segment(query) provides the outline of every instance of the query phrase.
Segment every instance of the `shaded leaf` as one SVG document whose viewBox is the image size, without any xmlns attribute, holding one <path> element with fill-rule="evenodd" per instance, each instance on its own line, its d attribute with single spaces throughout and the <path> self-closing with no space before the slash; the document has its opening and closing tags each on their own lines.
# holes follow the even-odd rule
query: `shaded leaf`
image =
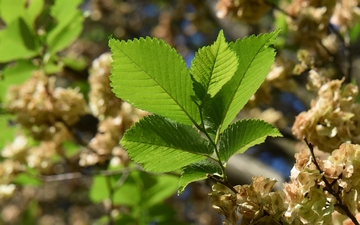
<svg viewBox="0 0 360 225">
<path fill-rule="evenodd" d="M 32 73 L 37 67 L 33 65 L 31 61 L 27 60 L 19 60 L 14 64 L 9 64 L 3 69 L 4 79 L 0 81 L 0 101 L 5 101 L 6 93 L 9 86 L 21 84 L 30 77 Z"/>
<path fill-rule="evenodd" d="M 111 76 L 111 85 L 116 96 L 130 103 L 136 107 L 171 119 L 181 123 L 190 124 L 194 122 L 199 122 L 200 118 L 197 107 L 190 97 L 195 94 L 192 88 L 192 82 L 188 70 L 184 61 L 177 52 L 162 40 L 154 39 L 147 37 L 146 39 L 142 38 L 131 41 L 118 41 L 114 39 L 109 39 L 109 45 L 113 54 L 112 57 L 114 61 L 112 65 Z"/>
<path fill-rule="evenodd" d="M 24 15 L 25 11 L 25 6 L 26 0 L 0 0 L 0 16 L 3 21 L 8 25 L 23 15 Z"/>
<path fill-rule="evenodd" d="M 50 30 L 46 37 L 46 42 L 49 48 L 49 53 L 53 54 L 64 49 L 79 36 L 82 30 L 82 23 L 84 19 L 81 11 L 77 7 L 81 4 L 82 0 L 57 0 L 51 8 L 51 15 L 57 20 L 57 24 L 54 28 Z"/>
<path fill-rule="evenodd" d="M 44 5 L 44 1 L 42 0 L 34 0 L 30 1 L 28 6 L 26 10 L 26 18 L 28 18 L 30 24 L 34 31 L 35 21 L 38 16 L 39 16 L 43 9 Z"/>
<path fill-rule="evenodd" d="M 0 135 L 0 153 L 4 147 L 8 144 L 12 143 L 15 137 L 16 131 L 17 131 L 17 127 L 15 126 L 10 126 L 9 124 L 11 120 L 15 120 L 15 116 L 8 114 L 0 114 L 0 128 L 3 132 L 2 131 L 2 135 Z"/>
<path fill-rule="evenodd" d="M 97 175 L 99 176 L 94 176 L 92 185 L 90 189 L 89 194 L 90 199 L 94 202 L 101 202 L 105 199 L 110 197 L 110 193 L 109 189 L 107 185 L 107 181 L 105 176 L 101 176 Z M 131 194 L 130 192 L 129 194 Z"/>
<path fill-rule="evenodd" d="M 236 53 L 229 48 L 228 44 L 225 39 L 223 31 L 221 30 L 216 41 L 210 46 L 206 46 L 198 50 L 192 62 L 191 66 L 190 71 L 195 81 L 203 87 L 199 89 L 195 84 L 194 89 L 200 100 L 205 101 L 206 96 L 203 92 L 209 95 L 209 97 L 213 97 L 221 88 L 223 85 L 231 79 L 237 69 L 238 65 L 238 61 Z"/>
<path fill-rule="evenodd" d="M 156 172 L 167 172 L 175 170 L 194 162 L 204 159 L 208 155 L 212 154 L 213 150 L 207 140 L 201 137 L 196 130 L 189 126 L 177 123 L 156 115 L 146 117 L 138 122 L 127 131 L 121 141 L 121 143 L 126 149 L 130 157 L 136 162 L 142 165 L 147 171 Z"/>
<path fill-rule="evenodd" d="M 272 43 L 279 32 L 279 30 L 272 32 L 272 33 L 248 37 L 230 44 L 230 48 L 237 53 L 239 60 L 239 67 L 232 79 L 224 85 L 218 94 L 213 97 L 205 107 L 204 113 L 206 114 L 205 118 L 210 121 L 207 123 L 215 126 L 214 130 L 220 129 L 222 133 L 234 119 L 239 112 L 264 81 L 274 61 L 275 54 L 274 49 L 268 46 Z"/>
<path fill-rule="evenodd" d="M 40 47 L 39 46 L 38 40 L 35 36 L 33 32 L 30 28 L 22 18 L 19 18 L 14 20 L 4 29 L 0 31 L 0 62 L 6 62 L 18 59 L 23 59 L 36 56 Z"/>
<path fill-rule="evenodd" d="M 174 194 L 177 188 L 178 178 L 174 176 L 168 175 L 157 175 L 151 174 L 141 171 L 132 171 L 129 175 L 124 183 L 120 187 L 115 189 L 114 203 L 119 204 L 125 205 L 132 206 L 150 207 L 161 202 L 167 198 Z"/>
<path fill-rule="evenodd" d="M 178 194 L 181 194 L 189 183 L 200 180 L 203 180 L 207 178 L 207 174 L 219 174 L 221 173 L 221 169 L 217 163 L 211 160 L 207 159 L 189 165 L 183 168 L 183 172 L 180 178 L 179 183 Z"/>
<path fill-rule="evenodd" d="M 233 155 L 238 153 L 242 153 L 254 145 L 259 144 L 265 141 L 268 136 L 275 137 L 281 137 L 282 135 L 277 129 L 270 124 L 264 121 L 260 120 L 242 120 L 230 125 L 221 135 L 220 142 L 220 146 L 219 150 L 220 158 L 223 162 L 227 162 L 228 159 Z"/>
</svg>

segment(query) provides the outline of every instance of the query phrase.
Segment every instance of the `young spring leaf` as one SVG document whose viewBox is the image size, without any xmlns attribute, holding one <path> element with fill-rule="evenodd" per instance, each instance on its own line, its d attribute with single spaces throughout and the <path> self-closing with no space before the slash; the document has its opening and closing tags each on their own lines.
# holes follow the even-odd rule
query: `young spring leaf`
<svg viewBox="0 0 360 225">
<path fill-rule="evenodd" d="M 57 21 L 56 26 L 52 29 L 50 31 L 46 36 L 46 42 L 49 48 L 49 53 L 53 54 L 64 49 L 73 41 L 78 37 L 82 30 L 82 23 L 84 19 L 81 11 L 77 7 L 81 4 L 82 0 L 56 0 L 54 5 L 51 8 L 51 14 Z"/>
<path fill-rule="evenodd" d="M 0 0 L 0 13 L 1 19 L 6 23 L 4 24 L 8 25 L 13 21 L 19 18 L 23 15 L 25 14 L 25 10 L 26 0 Z"/>
<path fill-rule="evenodd" d="M 221 169 L 218 164 L 211 160 L 207 159 L 200 161 L 189 165 L 183 168 L 183 172 L 180 178 L 179 183 L 178 194 L 181 194 L 189 183 L 200 180 L 203 180 L 207 178 L 207 174 L 219 174 L 221 173 Z"/>
<path fill-rule="evenodd" d="M 270 33 L 257 36 L 248 37 L 230 44 L 230 48 L 237 53 L 239 60 L 239 65 L 237 71 L 230 81 L 226 83 L 214 98 L 210 99 L 208 104 L 206 104 L 204 112 L 208 121 L 208 124 L 213 124 L 215 130 L 220 128 L 220 132 L 224 131 L 251 97 L 261 85 L 266 77 L 275 58 L 275 54 L 274 49 L 269 46 L 278 34 L 279 30 Z"/>
<path fill-rule="evenodd" d="M 223 31 L 221 30 L 216 41 L 210 46 L 206 46 L 200 49 L 196 54 L 191 66 L 190 71 L 195 81 L 203 87 L 199 90 L 195 84 L 194 89 L 197 95 L 200 100 L 204 101 L 206 96 L 212 97 L 219 91 L 223 85 L 231 79 L 237 69 L 238 65 L 238 61 L 236 53 L 229 48 L 228 44 L 225 39 Z"/>
<path fill-rule="evenodd" d="M 275 137 L 281 137 L 282 135 L 277 129 L 270 124 L 265 122 L 266 121 L 249 119 L 250 120 L 244 120 L 238 121 L 232 124 L 225 130 L 221 136 L 220 141 L 220 145 L 219 150 L 220 158 L 223 162 L 227 162 L 229 158 L 233 155 L 238 153 L 242 153 L 252 146 L 259 144 L 265 141 L 268 136 Z"/>
<path fill-rule="evenodd" d="M 181 56 L 172 48 L 162 40 L 147 37 L 146 39 L 142 38 L 131 41 L 118 41 L 114 39 L 109 39 L 109 45 L 113 54 L 112 57 L 114 61 L 112 65 L 111 85 L 116 96 L 124 100 L 141 109 L 155 113 L 181 123 L 192 125 L 194 122 L 198 123 L 200 119 L 197 107 L 190 97 L 195 94 L 192 88 L 192 81 L 185 63 Z"/>
<path fill-rule="evenodd" d="M 23 18 L 19 17 L 20 18 L 15 19 L 4 29 L 0 30 L 0 63 L 18 59 L 23 59 L 31 57 L 37 55 L 40 48 L 39 41 L 31 27 L 27 23 Z"/>
<path fill-rule="evenodd" d="M 145 170 L 152 172 L 167 172 L 172 171 L 201 160 L 212 154 L 213 150 L 210 146 L 209 142 L 198 134 L 196 130 L 189 126 L 174 122 L 157 115 L 153 115 L 144 118 L 129 129 L 125 134 L 120 143 L 126 148 L 129 155 L 134 161 L 142 165 Z"/>
<path fill-rule="evenodd" d="M 178 178 L 174 176 L 162 174 L 163 175 L 154 174 L 150 174 L 143 171 L 132 171 L 128 176 L 125 183 L 124 183 L 119 187 L 115 187 L 118 179 L 114 179 L 114 203 L 123 205 L 148 208 L 162 201 L 167 198 L 173 194 L 177 187 L 178 182 Z"/>
</svg>

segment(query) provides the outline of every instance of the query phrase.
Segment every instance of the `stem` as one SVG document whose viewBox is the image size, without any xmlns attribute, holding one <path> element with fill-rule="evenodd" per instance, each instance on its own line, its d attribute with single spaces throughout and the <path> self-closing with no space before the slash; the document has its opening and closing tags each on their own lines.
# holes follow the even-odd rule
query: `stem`
<svg viewBox="0 0 360 225">
<path fill-rule="evenodd" d="M 216 176 L 218 175 L 207 174 L 207 177 L 218 183 L 220 183 L 226 186 L 232 191 L 236 194 L 238 193 L 234 188 L 228 181 L 224 181 L 222 177 Z"/>
<path fill-rule="evenodd" d="M 325 188 L 329 193 L 335 197 L 338 203 L 334 205 L 340 207 L 352 221 L 355 225 L 360 225 L 359 223 L 353 214 L 352 214 L 347 206 L 343 204 L 342 200 L 339 194 L 341 192 L 339 191 L 337 192 L 333 189 L 332 188 L 333 184 L 330 184 L 326 179 L 324 175 L 322 176 L 322 180 L 325 184 Z M 313 162 L 320 173 L 323 173 L 315 157 L 313 144 L 309 143 L 305 136 L 304 140 L 310 151 L 311 155 L 313 159 Z"/>
<path fill-rule="evenodd" d="M 198 107 L 200 115 L 200 118 L 202 126 L 198 125 L 199 124 L 194 123 L 197 128 L 202 132 L 204 133 L 204 134 L 213 146 L 217 158 L 212 157 L 210 156 L 206 156 L 209 158 L 215 161 L 219 164 L 220 167 L 222 172 L 222 176 L 221 179 L 214 179 L 214 175 L 209 175 L 208 177 L 213 179 L 218 182 L 223 184 L 230 188 L 234 193 L 238 193 L 237 192 L 228 181 L 228 179 L 226 173 L 226 169 L 221 160 L 219 151 L 217 145 L 218 142 L 220 137 L 220 128 L 217 130 L 215 138 L 215 141 L 211 138 L 209 134 L 206 130 L 204 126 L 204 123 L 202 111 L 202 105 L 199 105 L 196 101 L 195 103 Z"/>
<path fill-rule="evenodd" d="M 106 182 L 109 193 L 110 204 L 110 208 L 107 214 L 108 214 L 109 224 L 110 225 L 114 225 L 114 221 L 112 217 L 111 213 L 114 207 L 113 201 L 114 191 L 114 190 L 111 184 L 111 177 L 107 176 L 104 178 L 106 178 Z"/>
</svg>

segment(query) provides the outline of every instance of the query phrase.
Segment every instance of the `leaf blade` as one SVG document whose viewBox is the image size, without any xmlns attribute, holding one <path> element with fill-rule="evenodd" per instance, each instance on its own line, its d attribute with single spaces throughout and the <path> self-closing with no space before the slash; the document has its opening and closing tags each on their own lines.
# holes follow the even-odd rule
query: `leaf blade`
<svg viewBox="0 0 360 225">
<path fill-rule="evenodd" d="M 275 53 L 273 49 L 268 46 L 273 42 L 280 30 L 278 30 L 271 33 L 255 36 L 248 37 L 231 44 L 230 46 L 234 51 L 238 53 L 239 61 L 239 67 L 232 79 L 224 85 L 217 95 L 214 96 L 205 107 L 206 118 L 207 118 L 209 124 L 214 124 L 215 130 L 220 129 L 220 133 L 226 129 L 250 98 L 260 86 L 266 77 L 275 58 Z"/>
<path fill-rule="evenodd" d="M 250 120 L 240 120 L 235 123 L 230 125 L 223 133 L 220 139 L 220 151 L 219 149 L 220 159 L 225 162 L 233 155 L 238 153 L 242 153 L 254 145 L 259 144 L 265 141 L 268 136 L 275 137 L 281 137 L 282 135 L 277 129 L 270 124 L 264 121 L 260 120 L 248 119 Z"/>
<path fill-rule="evenodd" d="M 213 152 L 208 141 L 204 139 L 198 134 L 196 130 L 189 126 L 174 122 L 157 115 L 153 115 L 142 119 L 126 132 L 120 143 L 126 148 L 129 155 L 134 161 L 144 166 L 144 169 L 151 172 L 167 172 L 175 170 L 197 161 L 204 159 Z"/>
<path fill-rule="evenodd" d="M 180 178 L 179 183 L 178 191 L 178 195 L 182 193 L 185 189 L 188 184 L 192 182 L 207 179 L 207 174 L 220 174 L 221 172 L 221 168 L 215 162 L 211 160 L 206 159 L 189 165 L 183 168 L 183 172 Z"/>
<path fill-rule="evenodd" d="M 228 44 L 225 39 L 223 31 L 221 30 L 216 41 L 210 46 L 206 46 L 200 49 L 196 54 L 192 62 L 191 66 L 190 71 L 194 79 L 200 84 L 201 84 L 206 93 L 211 97 L 212 97 L 220 90 L 223 85 L 231 79 L 237 69 L 238 65 L 237 57 L 235 52 L 230 49 Z M 194 91 L 197 93 L 199 99 L 204 100 L 205 95 L 201 94 L 198 94 L 200 92 Z M 197 90 L 196 85 L 193 89 Z"/>
<path fill-rule="evenodd" d="M 109 45 L 112 51 L 113 63 L 110 77 L 112 89 L 116 96 L 126 101 L 138 108 L 149 111 L 182 123 L 191 124 L 199 122 L 200 118 L 197 107 L 190 97 L 193 95 L 192 84 L 189 72 L 184 61 L 177 52 L 162 40 L 147 37 L 146 39 L 142 38 L 131 41 L 120 41 L 113 39 L 109 39 Z"/>
</svg>

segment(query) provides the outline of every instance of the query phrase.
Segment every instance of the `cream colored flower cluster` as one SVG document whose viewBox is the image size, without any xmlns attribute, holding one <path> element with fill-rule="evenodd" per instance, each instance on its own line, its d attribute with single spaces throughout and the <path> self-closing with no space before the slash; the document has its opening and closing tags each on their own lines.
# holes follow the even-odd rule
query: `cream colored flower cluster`
<svg viewBox="0 0 360 225">
<path fill-rule="evenodd" d="M 360 21 L 360 9 L 358 6 L 360 2 L 359 0 L 338 0 L 336 4 L 334 13 L 331 19 L 331 22 L 336 25 L 340 27 L 341 30 L 348 29 L 348 28 L 353 26 Z"/>
<path fill-rule="evenodd" d="M 99 118 L 101 121 L 105 119 L 105 117 L 109 116 L 116 117 L 121 107 L 121 100 L 115 96 L 111 90 L 109 76 L 110 76 L 111 62 L 112 62 L 111 53 L 104 53 L 93 61 L 88 80 L 91 87 L 89 94 L 89 103 L 90 109 L 93 115 Z"/>
<path fill-rule="evenodd" d="M 16 116 L 16 120 L 21 127 L 30 132 L 31 138 L 39 142 L 38 146 L 31 146 L 28 142 L 27 138 L 21 135 L 16 138 L 13 143 L 5 147 L 2 151 L 2 156 L 6 158 L 22 165 L 27 165 L 33 168 L 36 168 L 43 172 L 47 172 L 50 168 L 53 155 L 62 151 L 62 145 L 64 141 L 71 140 L 71 135 L 69 129 L 72 126 L 87 112 L 87 104 L 82 94 L 76 89 L 56 87 L 54 77 L 47 76 L 43 73 L 39 71 L 35 71 L 29 80 L 20 85 L 11 87 L 7 94 L 6 110 Z"/>
<path fill-rule="evenodd" d="M 318 159 L 314 160 L 311 155 L 309 149 L 305 149 L 295 155 L 296 163 L 291 172 L 290 182 L 284 184 L 284 189 L 275 191 L 272 191 L 276 181 L 261 177 L 254 177 L 251 185 L 239 185 L 234 187 L 237 193 L 235 193 L 227 187 L 221 184 L 214 184 L 213 190 L 210 194 L 210 198 L 215 209 L 226 218 L 225 224 L 238 224 L 241 218 L 241 224 L 335 224 L 341 224 L 343 219 L 334 220 L 333 214 L 337 213 L 346 216 L 359 214 L 359 206 L 360 176 L 355 172 L 360 170 L 360 145 L 344 144 L 337 150 L 333 151 L 332 155 L 324 160 Z M 344 223 L 349 223 L 347 219 Z"/>
<path fill-rule="evenodd" d="M 87 110 L 87 105 L 83 96 L 78 89 L 73 89 L 69 88 L 67 89 L 55 86 L 55 78 L 47 76 L 43 73 L 39 71 L 35 71 L 30 79 L 21 85 L 11 87 L 8 92 L 6 100 L 7 100 L 6 110 L 11 113 L 15 114 L 19 123 L 26 128 L 31 129 L 35 131 L 37 127 L 44 125 L 53 124 L 58 121 L 62 122 L 69 126 L 73 125 L 79 120 L 80 116 L 85 114 Z"/>
<path fill-rule="evenodd" d="M 217 5 L 217 9 L 218 9 L 217 15 L 219 18 L 223 18 L 227 15 L 229 14 L 234 18 L 249 23 L 257 23 L 270 9 L 271 8 L 269 4 L 267 4 L 266 0 L 220 0 Z"/>
<path fill-rule="evenodd" d="M 288 11 L 292 18 L 289 18 L 288 24 L 290 29 L 295 32 L 295 39 L 299 42 L 308 46 L 312 46 L 318 44 L 315 40 L 320 40 L 324 38 L 328 35 L 328 30 L 329 22 L 335 7 L 336 0 L 330 0 L 326 1 L 318 0 L 294 0 L 290 6 Z"/>
<path fill-rule="evenodd" d="M 300 113 L 297 117 L 292 129 L 294 135 L 300 139 L 305 137 L 322 151 L 330 152 L 335 149 L 343 143 L 360 143 L 360 129 L 358 125 L 360 121 L 360 106 L 355 103 L 355 99 L 358 94 L 358 88 L 352 84 L 347 84 L 342 88 L 343 81 L 339 80 L 332 80 L 321 86 L 318 92 L 318 97 L 311 102 L 311 108 L 309 111 Z"/>
<path fill-rule="evenodd" d="M 90 141 L 88 145 L 88 149 L 81 152 L 79 164 L 82 166 L 87 166 L 94 165 L 98 163 L 103 163 L 108 160 L 114 166 L 119 164 L 126 165 L 129 161 L 126 151 L 119 145 L 119 142 L 126 130 L 146 114 L 146 113 L 133 107 L 129 104 L 122 101 L 114 95 L 111 89 L 109 77 L 112 60 L 110 53 L 104 53 L 93 61 L 90 71 L 89 82 L 91 89 L 89 93 L 89 103 L 92 114 L 98 118 L 100 122 L 98 126 L 98 132 Z"/>
<path fill-rule="evenodd" d="M 147 113 L 133 107 L 129 104 L 120 100 L 112 93 L 109 80 L 111 63 L 110 53 L 105 53 L 94 61 L 90 70 L 89 83 L 91 89 L 89 93 L 89 104 L 78 89 L 56 87 L 56 77 L 48 76 L 39 71 L 34 72 L 29 80 L 20 85 L 11 87 L 7 96 L 6 110 L 14 114 L 19 125 L 31 135 L 29 136 L 19 134 L 12 143 L 7 145 L 1 152 L 1 156 L 5 159 L 0 164 L 0 196 L 10 196 L 15 190 L 14 180 L 17 174 L 25 171 L 27 166 L 36 169 L 42 174 L 53 174 L 54 157 L 63 156 L 66 150 L 63 144 L 67 141 L 74 141 L 73 127 L 83 115 L 91 113 L 100 120 L 96 134 L 79 154 L 79 164 L 85 167 L 110 161 L 112 165 L 126 165 L 129 161 L 127 153 L 119 144 L 120 139 L 128 128 Z"/>
</svg>

